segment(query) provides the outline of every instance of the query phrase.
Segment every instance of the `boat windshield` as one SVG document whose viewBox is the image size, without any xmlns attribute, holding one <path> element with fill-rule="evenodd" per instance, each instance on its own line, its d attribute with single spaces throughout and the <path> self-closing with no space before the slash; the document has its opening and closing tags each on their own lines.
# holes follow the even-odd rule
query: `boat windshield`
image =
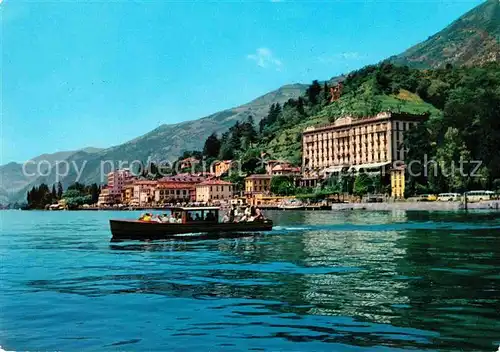
<svg viewBox="0 0 500 352">
<path fill-rule="evenodd" d="M 215 210 L 188 210 L 184 212 L 186 213 L 185 221 L 187 223 L 204 222 L 208 222 L 217 223 L 218 221 L 218 212 Z"/>
</svg>

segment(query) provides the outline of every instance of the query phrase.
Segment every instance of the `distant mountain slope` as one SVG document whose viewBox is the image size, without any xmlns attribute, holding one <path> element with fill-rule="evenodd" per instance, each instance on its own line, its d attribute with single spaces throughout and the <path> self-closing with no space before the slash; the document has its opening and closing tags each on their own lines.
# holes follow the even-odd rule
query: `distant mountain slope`
<svg viewBox="0 0 500 352">
<path fill-rule="evenodd" d="M 101 157 L 107 160 L 146 160 L 149 155 L 152 159 L 161 160 L 174 160 L 186 150 L 200 149 L 208 136 L 214 132 L 221 133 L 225 131 L 237 121 L 242 121 L 251 115 L 257 124 L 268 112 L 269 106 L 274 103 L 282 104 L 291 98 L 297 98 L 305 92 L 307 85 L 297 84 L 290 84 L 282 87 L 241 106 L 225 110 L 200 119 L 169 125 L 163 125 L 140 137 L 118 146 L 108 149 L 101 153 Z"/>
<path fill-rule="evenodd" d="M 101 151 L 100 148 L 89 147 L 83 149 L 80 151 L 64 151 L 53 153 L 48 153 L 40 155 L 30 159 L 32 162 L 26 163 L 23 171 L 23 164 L 19 163 L 13 162 L 0 166 L 0 203 L 8 202 L 10 195 L 15 194 L 26 187 L 27 185 L 37 181 L 40 173 L 45 174 L 49 168 L 53 166 L 58 161 L 63 161 L 76 154 L 82 151 L 89 154 Z"/>
<path fill-rule="evenodd" d="M 500 2 L 496 0 L 488 0 L 462 16 L 447 27 L 425 41 L 414 46 L 399 55 L 388 58 L 391 62 L 416 68 L 436 68 L 443 67 L 448 63 L 459 66 L 464 65 L 468 66 L 479 65 L 489 62 L 500 60 Z"/>
<path fill-rule="evenodd" d="M 142 136 L 120 145 L 90 153 L 85 150 L 74 152 L 65 158 L 70 164 L 77 165 L 79 169 L 84 165 L 79 182 L 86 183 L 101 182 L 101 164 L 110 160 L 116 165 L 121 161 L 129 163 L 135 160 L 145 162 L 149 157 L 153 160 L 174 160 L 186 150 L 201 149 L 206 138 L 213 132 L 221 133 L 225 131 L 237 121 L 241 121 L 252 115 L 256 124 L 267 114 L 271 104 L 276 103 L 282 104 L 292 98 L 297 98 L 304 94 L 307 85 L 299 84 L 290 84 L 257 98 L 250 102 L 240 106 L 222 111 L 197 120 L 183 122 L 177 124 L 163 125 Z M 27 190 L 33 186 L 43 182 L 50 185 L 56 182 L 54 173 L 34 179 L 22 178 L 21 164 L 0 167 L 6 170 L 0 169 L 3 178 L 7 180 L 5 189 L 14 194 L 10 197 L 11 201 L 23 200 Z M 67 176 L 62 178 L 60 182 L 66 187 L 77 180 L 77 172 L 72 168 Z"/>
</svg>

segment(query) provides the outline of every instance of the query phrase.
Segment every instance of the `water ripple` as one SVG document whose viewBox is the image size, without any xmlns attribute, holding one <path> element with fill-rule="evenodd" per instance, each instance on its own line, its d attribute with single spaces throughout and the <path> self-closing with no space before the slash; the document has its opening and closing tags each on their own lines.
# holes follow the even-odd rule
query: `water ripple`
<svg viewBox="0 0 500 352">
<path fill-rule="evenodd" d="M 1 345 L 8 350 L 174 350 L 180 348 L 188 350 L 224 349 L 231 350 L 397 351 L 409 349 L 431 351 L 493 351 L 498 348 L 500 287 L 500 218 L 498 214 L 476 213 L 467 216 L 455 213 L 376 212 L 344 211 L 340 212 L 268 212 L 277 225 L 273 230 L 258 236 L 237 239 L 181 240 L 109 243 L 108 219 L 112 217 L 136 217 L 136 213 L 84 212 L 11 212 L 2 217 L 2 235 L 0 239 L 0 305 Z"/>
</svg>

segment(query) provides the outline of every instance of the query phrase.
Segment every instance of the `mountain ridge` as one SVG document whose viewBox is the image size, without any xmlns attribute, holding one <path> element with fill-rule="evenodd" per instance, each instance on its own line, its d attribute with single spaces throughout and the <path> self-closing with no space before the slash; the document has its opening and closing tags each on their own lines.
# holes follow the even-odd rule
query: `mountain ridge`
<svg viewBox="0 0 500 352">
<path fill-rule="evenodd" d="M 422 42 L 411 47 L 402 53 L 388 58 L 390 62 L 400 65 L 405 65 L 415 68 L 441 68 L 449 64 L 461 66 L 471 66 L 480 65 L 500 59 L 500 2 L 496 0 L 487 0 L 458 18 L 442 30 Z"/>
<path fill-rule="evenodd" d="M 56 162 L 68 160 L 71 156 L 83 151 L 90 154 L 98 152 L 103 149 L 92 147 L 88 147 L 78 150 L 62 151 L 51 153 L 45 153 L 31 158 L 23 163 L 18 163 L 13 161 L 3 165 L 0 165 L 0 203 L 9 201 L 11 195 L 19 191 L 24 189 L 27 184 L 35 183 L 39 176 L 35 176 L 38 172 L 42 174 L 46 173 Z M 14 196 L 18 201 L 18 196 Z"/>
</svg>

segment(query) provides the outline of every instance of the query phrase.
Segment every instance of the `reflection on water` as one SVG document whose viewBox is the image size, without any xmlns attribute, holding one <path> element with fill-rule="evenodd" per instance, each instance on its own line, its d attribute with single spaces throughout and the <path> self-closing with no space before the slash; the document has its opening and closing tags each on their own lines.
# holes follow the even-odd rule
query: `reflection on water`
<svg viewBox="0 0 500 352">
<path fill-rule="evenodd" d="M 286 212 L 268 212 L 277 226 L 275 230 L 259 236 L 225 240 L 132 242 L 110 243 L 106 220 L 113 214 L 103 212 L 75 213 L 65 216 L 48 213 L 22 213 L 5 221 L 6 233 L 0 240 L 0 253 L 7 263 L 2 269 L 2 296 L 0 305 L 5 308 L 0 318 L 2 344 L 11 349 L 111 349 L 115 348 L 164 350 L 181 345 L 188 349 L 213 347 L 244 351 L 250 347 L 265 350 L 348 350 L 365 347 L 370 351 L 380 347 L 387 349 L 452 350 L 496 350 L 500 337 L 499 311 L 500 299 L 500 219 L 496 213 L 474 213 L 467 216 L 456 213 L 382 212 L 345 211 L 341 212 Z M 37 217 L 37 226 L 26 222 L 26 217 Z M 78 327 L 78 337 L 71 332 Z"/>
</svg>

